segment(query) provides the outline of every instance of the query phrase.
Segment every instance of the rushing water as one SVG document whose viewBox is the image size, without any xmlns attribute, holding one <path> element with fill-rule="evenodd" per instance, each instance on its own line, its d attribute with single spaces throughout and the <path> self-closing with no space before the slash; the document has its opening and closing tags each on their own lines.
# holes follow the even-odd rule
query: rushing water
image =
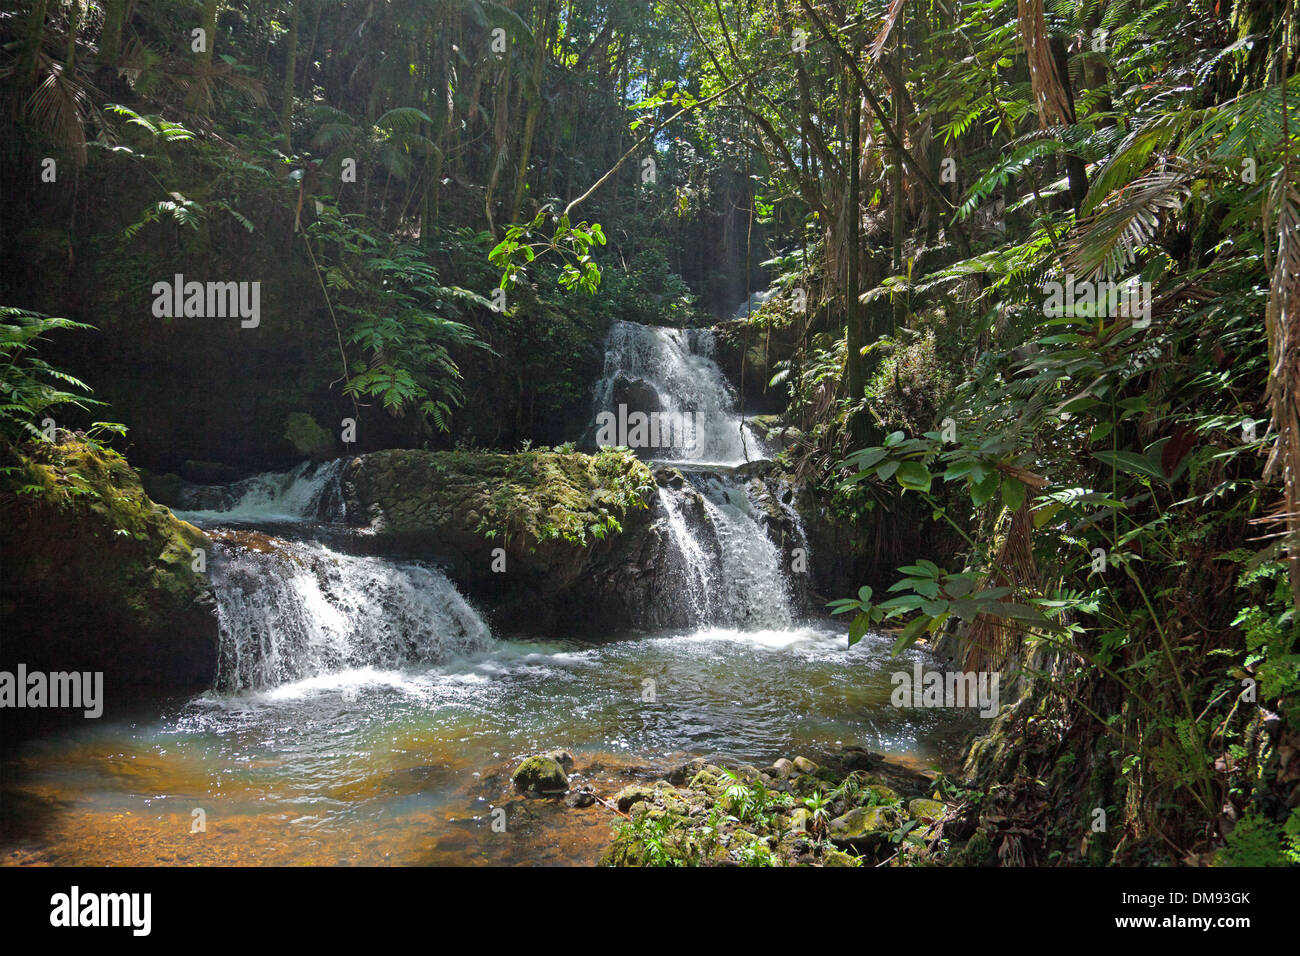
<svg viewBox="0 0 1300 956">
<path fill-rule="evenodd" d="M 97 865 L 171 863 L 577 863 L 594 861 L 609 835 L 610 813 L 598 805 L 578 810 L 510 794 L 509 772 L 527 754 L 562 746 L 576 754 L 578 779 L 605 793 L 693 756 L 762 764 L 779 756 L 818 755 L 845 745 L 865 746 L 925 766 L 955 757 L 956 724 L 943 712 L 890 707 L 891 672 L 909 670 L 922 651 L 892 661 L 887 637 L 871 635 L 849 650 L 842 626 L 804 617 L 802 580 L 789 565 L 790 547 L 806 547 L 797 513 L 773 484 L 716 467 L 754 454 L 705 334 L 617 323 L 609 344 L 615 367 L 654 387 L 663 407 L 709 408 L 713 424 L 660 492 L 660 517 L 671 551 L 685 628 L 609 636 L 604 640 L 500 640 L 442 572 L 430 565 L 346 553 L 338 463 L 311 465 L 226 486 L 187 490 L 182 517 L 207 527 L 216 542 L 210 562 L 221 627 L 220 669 L 214 689 L 195 699 L 110 720 L 84 722 L 31 741 L 5 763 L 0 789 L 0 861 Z M 506 809 L 506 832 L 492 828 L 494 807 Z M 616 392 L 609 370 L 598 391 Z"/>
<path fill-rule="evenodd" d="M 686 461 L 719 465 L 735 465 L 764 458 L 767 450 L 735 408 L 735 393 L 714 360 L 715 340 L 712 330 L 654 327 L 626 321 L 616 321 L 606 336 L 604 370 L 594 389 L 594 410 L 616 414 L 621 405 L 638 412 L 688 417 L 693 424 L 688 443 L 674 441 L 671 445 L 648 449 L 650 457 L 663 461 Z"/>
</svg>

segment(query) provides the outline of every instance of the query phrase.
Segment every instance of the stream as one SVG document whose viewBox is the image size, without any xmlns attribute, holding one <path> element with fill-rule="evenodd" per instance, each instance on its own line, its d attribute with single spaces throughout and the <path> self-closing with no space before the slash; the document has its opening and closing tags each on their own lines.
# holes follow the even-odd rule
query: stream
<svg viewBox="0 0 1300 956">
<path fill-rule="evenodd" d="M 178 516 L 206 529 L 216 542 L 210 564 L 221 623 L 220 665 L 214 688 L 195 698 L 140 710 L 131 717 L 66 725 L 28 742 L 8 760 L 0 787 L 0 862 L 74 865 L 225 864 L 587 864 L 596 861 L 616 818 L 600 805 L 579 809 L 512 793 L 508 776 L 523 756 L 561 746 L 576 756 L 575 780 L 606 794 L 632 780 L 652 779 L 693 756 L 762 766 L 781 756 L 817 755 L 851 745 L 882 752 L 918 770 L 952 765 L 964 728 L 950 713 L 892 707 L 890 674 L 926 658 L 924 649 L 891 660 L 890 637 L 872 634 L 849 650 L 842 622 L 819 616 L 764 523 L 751 486 L 728 469 L 767 455 L 735 410 L 735 399 L 713 359 L 711 332 L 659 329 L 618 321 L 607 339 L 606 372 L 593 389 L 596 406 L 634 398 L 696 413 L 702 431 L 691 448 L 670 449 L 683 485 L 661 489 L 661 520 L 674 545 L 674 590 L 662 599 L 686 607 L 690 626 L 577 638 L 495 634 L 481 612 L 433 565 L 349 552 L 338 461 L 260 476 L 229 486 L 191 487 Z M 506 808 L 504 833 L 491 825 L 496 807 Z M 794 535 L 800 534 L 796 512 L 783 503 Z"/>
</svg>

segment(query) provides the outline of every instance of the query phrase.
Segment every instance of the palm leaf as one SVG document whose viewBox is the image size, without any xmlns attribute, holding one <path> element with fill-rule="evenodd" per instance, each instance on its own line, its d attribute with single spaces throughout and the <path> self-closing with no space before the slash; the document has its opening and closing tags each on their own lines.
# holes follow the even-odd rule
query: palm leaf
<svg viewBox="0 0 1300 956">
<path fill-rule="evenodd" d="M 1067 256 L 1067 271 L 1086 279 L 1102 276 L 1109 278 L 1120 275 L 1135 259 L 1139 248 L 1148 243 L 1159 229 L 1162 216 L 1181 209 L 1190 191 L 1189 184 L 1193 178 L 1192 171 L 1182 164 L 1171 163 L 1149 173 L 1108 197 L 1092 214 L 1077 225 L 1071 237 L 1072 246 Z"/>
</svg>

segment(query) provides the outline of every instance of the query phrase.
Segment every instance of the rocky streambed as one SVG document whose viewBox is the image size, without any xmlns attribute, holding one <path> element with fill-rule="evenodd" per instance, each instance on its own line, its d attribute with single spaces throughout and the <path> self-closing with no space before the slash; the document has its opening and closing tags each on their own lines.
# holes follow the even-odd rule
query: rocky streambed
<svg viewBox="0 0 1300 956">
<path fill-rule="evenodd" d="M 573 810 L 596 807 L 611 815 L 612 840 L 599 859 L 605 866 L 821 866 L 838 867 L 921 864 L 959 861 L 981 863 L 988 854 L 988 840 L 970 826 L 965 802 L 939 799 L 943 791 L 960 794 L 940 779 L 874 752 L 850 745 L 815 762 L 806 756 L 782 757 L 762 769 L 742 763 L 723 765 L 698 757 L 675 767 L 661 777 L 631 783 L 612 793 L 601 794 L 566 750 L 533 755 L 519 764 L 511 778 L 515 789 L 525 795 L 558 802 Z"/>
</svg>

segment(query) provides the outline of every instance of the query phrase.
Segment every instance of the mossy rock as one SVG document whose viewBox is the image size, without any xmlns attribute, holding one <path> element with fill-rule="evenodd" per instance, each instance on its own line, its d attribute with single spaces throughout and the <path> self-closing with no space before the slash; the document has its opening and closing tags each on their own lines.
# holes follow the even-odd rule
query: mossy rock
<svg viewBox="0 0 1300 956">
<path fill-rule="evenodd" d="M 136 471 L 118 454 L 62 432 L 59 443 L 0 444 L 0 464 L 9 469 L 0 476 L 0 554 L 4 554 L 5 572 L 0 581 L 0 664 L 26 663 L 31 670 L 104 671 L 106 687 L 151 689 L 172 695 L 207 690 L 215 679 L 219 639 L 214 596 L 207 575 L 195 569 L 195 548 L 207 554 L 211 544 L 201 530 L 179 520 L 147 496 Z"/>
<path fill-rule="evenodd" d="M 562 764 L 550 755 L 535 755 L 526 758 L 512 774 L 512 782 L 517 790 L 524 793 L 545 794 L 563 794 L 568 788 L 568 777 Z"/>
<path fill-rule="evenodd" d="M 654 803 L 659 795 L 658 791 L 655 787 L 638 784 L 632 784 L 622 789 L 614 796 L 613 801 L 620 811 L 626 813 L 637 803 Z"/>
<path fill-rule="evenodd" d="M 945 814 L 946 806 L 941 801 L 925 798 L 914 798 L 908 804 L 908 813 L 912 818 L 931 822 L 939 820 Z"/>
<path fill-rule="evenodd" d="M 873 806 L 897 804 L 901 799 L 900 795 L 893 789 L 883 784 L 874 783 L 865 786 L 859 799 L 860 803 Z"/>
<path fill-rule="evenodd" d="M 959 862 L 965 866 L 981 866 L 991 864 L 994 858 L 994 851 L 991 843 L 985 831 L 981 828 L 976 831 L 959 853 Z"/>
<path fill-rule="evenodd" d="M 171 508 L 180 507 L 180 493 L 186 482 L 179 476 L 173 473 L 155 474 L 143 469 L 139 469 L 140 480 L 146 493 L 153 501 Z"/>
<path fill-rule="evenodd" d="M 793 763 L 789 760 L 785 758 L 780 758 L 771 765 L 765 772 L 774 779 L 781 780 L 787 779 L 794 771 Z"/>
<path fill-rule="evenodd" d="M 495 624 L 504 629 L 573 634 L 664 624 L 650 616 L 686 613 L 684 609 L 659 600 L 657 576 L 646 572 L 660 561 L 667 542 L 650 509 L 659 492 L 649 468 L 629 452 L 607 449 L 593 455 L 544 450 L 507 454 L 479 452 L 382 451 L 353 458 L 346 463 L 341 477 L 348 520 L 367 528 L 375 547 L 386 553 L 437 562 L 469 597 L 487 603 Z"/>
<path fill-rule="evenodd" d="M 858 807 L 832 821 L 830 827 L 830 836 L 833 843 L 839 848 L 850 848 L 861 851 L 876 847 L 887 838 L 902 822 L 897 811 L 889 807 L 876 806 L 864 808 Z"/>
<path fill-rule="evenodd" d="M 861 866 L 862 857 L 857 857 L 840 850 L 828 850 L 822 857 L 822 865 L 826 867 L 856 867 Z"/>
<path fill-rule="evenodd" d="M 319 425 L 311 415 L 303 412 L 293 412 L 287 418 L 285 424 L 284 437 L 300 455 L 319 460 L 331 457 L 335 447 L 334 436 Z"/>
</svg>

